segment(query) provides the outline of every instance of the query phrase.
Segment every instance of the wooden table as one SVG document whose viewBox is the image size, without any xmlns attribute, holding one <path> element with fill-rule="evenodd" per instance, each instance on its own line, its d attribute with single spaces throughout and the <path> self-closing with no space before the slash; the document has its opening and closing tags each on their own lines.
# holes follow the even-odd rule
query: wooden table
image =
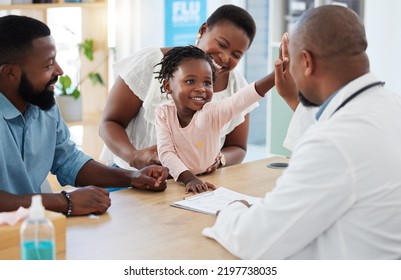
<svg viewBox="0 0 401 280">
<path fill-rule="evenodd" d="M 213 240 L 203 236 L 201 232 L 206 227 L 212 226 L 215 220 L 214 216 L 199 213 L 170 206 L 171 202 L 179 200 L 185 196 L 184 187 L 170 180 L 167 189 L 163 192 L 157 193 L 130 189 L 118 191 L 111 193 L 112 204 L 107 213 L 100 216 L 69 217 L 67 221 L 67 242 L 65 255 L 59 255 L 57 259 L 85 259 L 89 260 L 102 259 L 123 259 L 162 260 L 187 259 L 191 260 L 200 259 L 235 259 L 235 257 Z M 287 158 L 274 157 L 261 160 L 223 168 L 210 175 L 204 176 L 204 180 L 219 186 L 223 186 L 245 194 L 262 197 L 267 192 L 271 191 L 278 176 L 282 173 L 282 169 L 272 169 L 265 166 L 271 162 L 287 162 Z"/>
</svg>

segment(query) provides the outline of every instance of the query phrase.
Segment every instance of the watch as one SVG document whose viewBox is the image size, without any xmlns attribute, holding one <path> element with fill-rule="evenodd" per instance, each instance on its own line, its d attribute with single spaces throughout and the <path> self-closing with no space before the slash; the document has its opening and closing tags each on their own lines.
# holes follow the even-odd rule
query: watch
<svg viewBox="0 0 401 280">
<path fill-rule="evenodd" d="M 226 165 L 226 159 L 224 155 L 224 154 L 221 153 L 221 156 L 220 161 L 221 167 L 227 166 Z"/>
</svg>

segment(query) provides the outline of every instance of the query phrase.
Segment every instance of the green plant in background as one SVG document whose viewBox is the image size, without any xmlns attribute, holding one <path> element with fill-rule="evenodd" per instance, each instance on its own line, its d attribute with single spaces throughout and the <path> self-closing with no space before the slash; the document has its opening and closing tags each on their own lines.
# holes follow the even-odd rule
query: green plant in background
<svg viewBox="0 0 401 280">
<path fill-rule="evenodd" d="M 78 99 L 80 96 L 80 92 L 77 86 L 76 87 L 72 87 L 72 83 L 71 78 L 67 75 L 62 75 L 64 76 L 60 76 L 57 85 L 57 87 L 60 91 L 60 95 L 69 95 L 73 97 L 75 98 L 73 99 Z"/>
<path fill-rule="evenodd" d="M 101 77 L 100 73 L 95 71 L 104 61 L 97 66 L 94 70 L 90 72 L 82 78 L 76 86 L 73 86 L 72 83 L 71 78 L 66 74 L 60 77 L 57 84 L 57 88 L 60 90 L 59 95 L 68 95 L 73 97 L 77 100 L 79 98 L 81 93 L 79 89 L 79 85 L 83 83 L 88 78 L 92 83 L 94 85 L 98 84 L 104 86 L 104 82 L 102 77 Z M 78 45 L 80 51 L 89 61 L 93 61 L 94 57 L 94 43 L 92 39 L 86 39 Z"/>
<path fill-rule="evenodd" d="M 85 39 L 83 43 L 79 44 L 79 48 L 80 50 L 88 60 L 93 61 L 94 58 L 93 53 L 93 49 L 94 43 L 92 39 Z M 92 71 L 87 74 L 86 78 L 89 78 L 93 85 L 99 84 L 103 86 L 104 86 L 104 82 L 99 72 Z"/>
<path fill-rule="evenodd" d="M 79 46 L 79 50 L 82 51 L 85 56 L 86 57 L 91 61 L 93 61 L 94 58 L 93 53 L 93 49 L 94 43 L 92 39 L 85 39 L 84 42 L 78 45 Z"/>
</svg>

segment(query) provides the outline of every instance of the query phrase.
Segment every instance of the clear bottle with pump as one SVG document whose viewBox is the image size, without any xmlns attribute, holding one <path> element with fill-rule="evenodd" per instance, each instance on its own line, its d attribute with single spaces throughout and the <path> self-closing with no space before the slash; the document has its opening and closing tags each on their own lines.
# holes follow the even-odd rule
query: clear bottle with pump
<svg viewBox="0 0 401 280">
<path fill-rule="evenodd" d="M 20 229 L 21 251 L 21 259 L 26 260 L 55 260 L 55 252 L 54 227 L 52 223 L 45 215 L 45 210 L 42 204 L 42 197 L 39 195 L 33 195 L 31 206 L 29 209 L 29 216 L 22 224 Z"/>
</svg>

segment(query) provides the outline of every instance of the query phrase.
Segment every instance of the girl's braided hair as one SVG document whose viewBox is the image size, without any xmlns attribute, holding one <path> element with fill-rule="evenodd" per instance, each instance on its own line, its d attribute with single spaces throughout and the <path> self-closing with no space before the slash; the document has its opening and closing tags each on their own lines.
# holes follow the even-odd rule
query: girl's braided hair
<svg viewBox="0 0 401 280">
<path fill-rule="evenodd" d="M 177 70 L 179 66 L 183 61 L 191 59 L 202 59 L 206 61 L 210 64 L 212 71 L 212 79 L 214 83 L 216 77 L 214 67 L 211 58 L 202 50 L 195 46 L 189 45 L 190 46 L 179 47 L 175 47 L 166 52 L 160 63 L 156 64 L 155 67 L 161 64 L 161 68 L 159 72 L 153 72 L 158 75 L 155 78 L 159 80 L 161 84 L 163 80 L 167 80 L 173 77 L 173 73 Z M 162 93 L 166 92 L 162 84 L 160 88 Z"/>
</svg>

